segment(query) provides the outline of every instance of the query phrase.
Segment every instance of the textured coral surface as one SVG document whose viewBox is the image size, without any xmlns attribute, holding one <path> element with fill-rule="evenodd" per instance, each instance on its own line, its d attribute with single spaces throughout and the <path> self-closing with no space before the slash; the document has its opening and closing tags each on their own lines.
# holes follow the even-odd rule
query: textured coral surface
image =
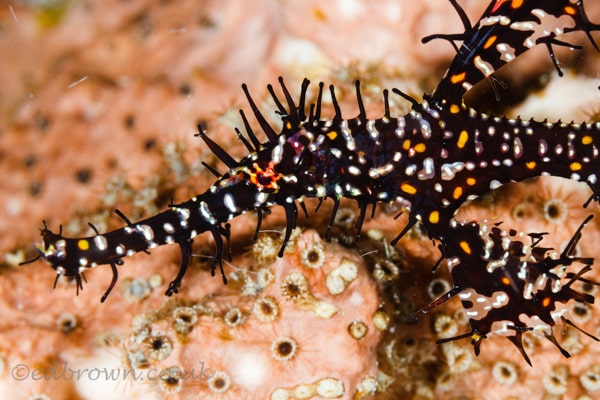
<svg viewBox="0 0 600 400">
<path fill-rule="evenodd" d="M 349 246 L 356 215 L 353 203 L 343 204 L 331 244 L 320 238 L 328 215 L 326 207 L 300 224 L 284 257 L 277 260 L 283 217 L 277 211 L 268 217 L 256 244 L 250 240 L 257 220 L 251 215 L 237 218 L 232 225 L 234 259 L 224 267 L 231 280 L 227 287 L 206 271 L 213 249 L 206 234 L 195 240 L 195 256 L 180 293 L 170 300 L 162 295 L 178 270 L 178 250 L 166 247 L 128 258 L 120 269 L 120 283 L 103 305 L 98 301 L 112 277 L 108 267 L 89 271 L 83 292 L 75 296 L 75 283 L 62 280 L 52 289 L 55 273 L 41 261 L 19 267 L 18 263 L 34 255 L 33 246 L 43 219 L 55 230 L 60 223 L 66 236 L 91 235 L 90 221 L 102 232 L 124 225 L 112 212 L 117 207 L 134 221 L 166 207 L 171 198 L 180 201 L 205 190 L 214 178 L 199 161 L 224 169 L 194 134 L 198 122 L 235 157 L 246 155 L 232 128 L 241 124 L 236 109 L 245 106 L 239 85 L 245 81 L 263 109 L 274 109 L 265 96 L 265 86 L 283 75 L 294 93 L 303 77 L 335 83 L 346 116 L 357 112 L 352 81 L 360 77 L 370 117 L 382 114 L 381 88 L 398 87 L 418 97 L 435 86 L 453 52 L 446 42 L 419 43 L 422 35 L 461 31 L 460 21 L 446 0 L 321 2 L 258 0 L 249 5 L 241 1 L 60 1 L 0 2 L 0 75 L 3 86 L 0 101 L 0 318 L 0 397 L 5 398 L 55 399 L 146 398 L 366 398 L 376 393 L 377 398 L 594 398 L 600 388 L 600 345 L 570 326 L 556 336 L 573 357 L 565 360 L 551 343 L 531 334 L 526 343 L 534 365 L 531 369 L 505 338 L 487 338 L 477 359 L 467 340 L 436 345 L 435 340 L 468 331 L 457 299 L 417 323 L 405 323 L 407 316 L 451 287 L 445 267 L 430 273 L 439 252 L 417 227 L 394 249 L 387 244 L 406 220 L 385 209 L 367 223 L 359 246 Z M 586 187 L 561 180 L 541 178 L 521 185 L 509 185 L 462 210 L 461 216 L 499 222 L 526 232 L 549 232 L 547 245 L 563 245 L 593 208 L 580 208 L 589 195 Z M 526 111 L 537 118 L 591 119 L 597 111 L 597 82 L 570 72 L 560 81 L 552 77 L 544 97 L 564 86 L 573 105 Z M 573 322 L 594 335 L 600 334 L 596 307 L 570 303 Z M 578 252 L 598 258 L 600 215 L 586 227 Z M 522 65 L 518 79 L 553 70 L 546 54 L 541 52 L 540 61 Z M 472 20 L 485 8 L 485 1 L 465 1 Z M 596 74 L 591 56 L 576 70 Z M 402 99 L 393 98 L 395 110 L 408 107 Z M 576 56 L 559 53 L 565 63 Z M 583 290 L 596 293 L 596 286 L 584 285 Z M 124 371 L 142 374 L 124 379 Z"/>
</svg>

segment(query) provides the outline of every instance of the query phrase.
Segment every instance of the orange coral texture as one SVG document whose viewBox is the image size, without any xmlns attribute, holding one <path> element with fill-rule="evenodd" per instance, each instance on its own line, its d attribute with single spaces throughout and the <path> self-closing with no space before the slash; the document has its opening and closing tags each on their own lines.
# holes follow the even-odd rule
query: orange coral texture
<svg viewBox="0 0 600 400">
<path fill-rule="evenodd" d="M 143 398 L 289 399 L 296 398 L 366 398 L 376 393 L 378 398 L 542 398 L 593 398 L 600 386 L 600 346 L 569 327 L 560 338 L 574 357 L 566 360 L 548 342 L 532 336 L 528 347 L 535 368 L 527 367 L 517 352 L 504 338 L 486 339 L 479 359 L 473 356 L 469 343 L 433 344 L 449 330 L 467 331 L 457 301 L 416 325 L 403 323 L 406 313 L 427 303 L 429 267 L 438 256 L 430 241 L 414 233 L 401 242 L 398 252 L 405 261 L 400 272 L 380 260 L 368 267 L 356 251 L 322 241 L 314 231 L 297 232 L 283 259 L 274 259 L 280 238 L 265 233 L 254 246 L 248 239 L 255 221 L 246 215 L 233 222 L 235 258 L 225 267 L 231 281 L 228 288 L 207 273 L 202 254 L 211 255 L 210 244 L 201 236 L 197 260 L 185 277 L 181 293 L 169 301 L 162 294 L 176 272 L 178 259 L 175 249 L 160 249 L 128 259 L 120 269 L 121 283 L 104 305 L 98 301 L 111 277 L 107 267 L 90 271 L 85 289 L 77 298 L 72 283 L 62 281 L 52 291 L 53 271 L 41 262 L 21 267 L 15 266 L 29 256 L 42 218 L 54 229 L 63 222 L 67 236 L 89 233 L 88 220 L 102 231 L 120 226 L 110 211 L 119 206 L 134 220 L 163 208 L 171 197 L 182 200 L 205 189 L 212 179 L 198 161 L 214 164 L 214 158 L 194 135 L 197 123 L 204 122 L 211 136 L 236 156 L 245 155 L 231 127 L 241 125 L 236 113 L 243 100 L 238 86 L 245 81 L 265 110 L 270 104 L 263 101 L 265 85 L 283 74 L 292 90 L 303 77 L 336 82 L 349 116 L 353 111 L 352 80 L 361 78 L 369 107 L 381 111 L 380 88 L 396 86 L 419 95 L 424 84 L 430 91 L 453 52 L 446 43 L 419 44 L 422 36 L 436 32 L 458 32 L 461 23 L 445 0 L 324 2 L 259 0 L 251 3 L 239 1 L 107 1 L 3 2 L 0 6 L 0 75 L 3 86 L 0 102 L 0 248 L 4 257 L 0 278 L 0 397 L 5 398 L 56 399 Z M 555 180 L 541 179 L 526 184 L 507 187 L 462 212 L 466 216 L 499 221 L 527 232 L 549 231 L 557 246 L 566 241 L 589 211 L 579 207 L 589 194 L 582 186 Z M 380 214 L 365 228 L 380 245 L 379 229 L 392 237 L 400 222 Z M 574 309 L 578 325 L 598 336 L 597 309 Z M 102 379 L 106 371 L 123 372 L 128 367 L 145 373 L 155 369 L 152 379 Z M 585 231 L 580 254 L 594 256 L 599 217 Z M 473 19 L 484 8 L 485 1 L 467 1 L 466 7 Z M 302 222 L 320 229 L 318 218 Z M 388 271 L 372 278 L 368 270 Z M 276 216 L 266 224 L 279 229 Z M 198 374 L 194 379 L 184 377 L 185 371 Z"/>
</svg>

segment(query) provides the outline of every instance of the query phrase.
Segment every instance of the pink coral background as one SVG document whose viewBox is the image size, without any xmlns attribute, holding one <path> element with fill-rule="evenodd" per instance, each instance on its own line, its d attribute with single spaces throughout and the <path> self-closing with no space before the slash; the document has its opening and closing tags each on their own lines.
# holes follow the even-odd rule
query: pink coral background
<svg viewBox="0 0 600 400">
<path fill-rule="evenodd" d="M 54 272 L 40 261 L 20 268 L 15 265 L 31 255 L 42 219 L 55 229 L 62 223 L 68 236 L 90 233 L 86 221 L 91 220 L 103 231 L 123 224 L 109 213 L 116 206 L 136 220 L 166 206 L 169 193 L 178 201 L 205 190 L 212 178 L 197 161 L 214 162 L 214 158 L 195 135 L 197 122 L 204 121 L 211 136 L 237 157 L 245 154 L 231 127 L 241 125 L 236 109 L 246 107 L 239 84 L 246 82 L 264 110 L 272 109 L 265 97 L 265 86 L 282 74 L 295 94 L 302 77 L 336 83 L 347 116 L 356 111 L 352 88 L 353 79 L 362 79 L 369 108 L 381 111 L 381 88 L 396 86 L 415 94 L 431 91 L 452 56 L 452 49 L 443 41 L 422 45 L 419 38 L 432 33 L 461 31 L 460 22 L 446 0 L 321 2 L 259 0 L 250 4 L 242 1 L 185 1 L 106 1 L 0 2 L 0 177 L 0 249 L 5 256 L 0 273 L 0 358 L 2 362 L 0 392 L 4 398 L 15 395 L 25 397 L 48 389 L 42 384 L 34 389 L 16 384 L 10 375 L 11 368 L 20 362 L 30 365 L 49 365 L 59 360 L 81 365 L 94 354 L 93 337 L 109 329 L 126 332 L 134 315 L 163 304 L 162 287 L 142 303 L 126 304 L 118 290 L 101 306 L 98 301 L 111 276 L 107 267 L 90 272 L 83 292 L 76 298 L 68 282 L 52 290 Z M 559 363 L 572 368 L 568 395 L 584 393 L 575 378 L 599 356 L 600 346 L 587 344 L 584 352 L 567 361 L 547 343 L 540 344 L 533 357 L 535 368 L 529 369 L 508 342 L 501 338 L 484 342 L 483 355 L 458 377 L 449 397 L 460 395 L 490 398 L 524 397 L 542 393 L 541 377 Z M 577 205 L 588 195 L 580 186 L 564 188 L 553 182 L 517 189 L 518 195 L 497 195 L 493 216 L 509 221 L 511 199 L 526 199 L 525 191 L 531 190 L 532 196 L 565 198 Z M 149 257 L 138 255 L 121 268 L 122 278 L 163 273 L 167 281 L 176 271 L 176 249 L 158 249 Z M 490 367 L 497 358 L 509 359 L 519 367 L 519 383 L 509 388 L 490 380 Z M 182 296 L 190 296 L 201 285 L 203 294 L 219 291 L 221 280 L 202 278 L 201 283 L 187 276 Z M 56 329 L 55 320 L 66 311 L 85 321 L 85 328 L 66 335 Z M 53 398 L 101 398 L 96 391 L 68 385 L 55 390 Z M 417 327 L 406 327 L 399 336 L 429 339 L 422 352 L 435 351 L 425 322 Z M 580 209 L 573 205 L 567 224 L 553 226 L 555 231 L 566 230 L 563 242 L 578 225 Z M 514 222 L 522 231 L 544 229 L 543 216 L 536 215 Z M 406 250 L 426 264 L 436 256 L 423 242 Z M 252 231 L 250 217 L 234 222 L 234 235 Z M 464 2 L 472 20 L 483 10 L 485 1 Z M 584 237 L 598 239 L 597 221 Z M 370 227 L 392 220 L 380 216 Z M 548 69 L 546 55 L 536 67 Z M 165 171 L 181 166 L 181 176 Z M 121 182 L 117 189 L 107 188 L 108 182 Z M 163 149 L 176 144 L 175 156 Z M 598 325 L 591 324 L 590 332 L 598 334 Z M 549 194 L 539 194 L 539 187 L 548 188 Z M 149 198 L 135 196 L 146 189 Z M 491 215 L 488 207 L 476 215 Z M 81 170 L 88 179 L 76 179 Z M 392 221 L 391 236 L 399 223 Z M 587 60 L 587 73 L 595 64 Z"/>
</svg>

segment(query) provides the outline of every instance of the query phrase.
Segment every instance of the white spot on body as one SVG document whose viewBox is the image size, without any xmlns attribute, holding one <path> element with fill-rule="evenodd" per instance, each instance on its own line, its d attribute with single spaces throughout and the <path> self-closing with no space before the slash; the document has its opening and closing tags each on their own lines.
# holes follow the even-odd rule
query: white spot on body
<svg viewBox="0 0 600 400">
<path fill-rule="evenodd" d="M 518 159 L 522 157 L 523 153 L 523 145 L 520 139 L 521 138 L 515 137 L 513 141 L 513 154 L 516 159 Z"/>
<path fill-rule="evenodd" d="M 435 174 L 435 166 L 434 161 L 432 158 L 428 157 L 424 159 L 423 164 L 423 168 L 420 172 L 419 170 L 418 176 L 419 180 L 426 180 L 434 178 Z"/>
<path fill-rule="evenodd" d="M 368 131 L 370 136 L 373 140 L 377 140 L 379 137 L 379 133 L 375 126 L 375 120 L 369 120 L 367 123 L 367 131 Z"/>
<path fill-rule="evenodd" d="M 332 155 L 338 159 L 340 159 L 342 155 L 342 151 L 336 148 L 331 148 L 330 151 Z"/>
<path fill-rule="evenodd" d="M 431 138 L 431 133 L 432 135 L 431 128 L 431 127 L 428 121 L 424 119 L 421 119 L 420 122 L 420 130 L 422 135 L 424 139 L 428 139 Z"/>
<path fill-rule="evenodd" d="M 235 214 L 235 213 L 239 212 L 239 210 L 236 206 L 234 196 L 230 193 L 226 193 L 224 196 L 224 203 L 226 207 L 230 212 Z"/>
<path fill-rule="evenodd" d="M 496 47 L 497 50 L 500 54 L 500 59 L 503 61 L 508 62 L 512 61 L 515 57 L 515 49 L 509 45 L 505 43 L 499 43 Z"/>
<path fill-rule="evenodd" d="M 538 144 L 538 154 L 541 156 L 545 155 L 548 150 L 548 146 L 547 142 L 543 139 L 541 139 Z"/>
<path fill-rule="evenodd" d="M 147 242 L 151 241 L 154 237 L 154 233 L 152 228 L 148 225 L 135 225 L 135 227 L 136 231 L 144 236 L 144 238 Z"/>
<path fill-rule="evenodd" d="M 484 148 L 483 147 L 483 143 L 479 140 L 476 139 L 475 142 L 475 153 L 478 157 L 479 156 L 483 153 Z"/>
<path fill-rule="evenodd" d="M 96 247 L 96 249 L 100 251 L 104 251 L 106 250 L 108 245 L 107 240 L 104 236 L 100 235 L 98 235 L 94 237 L 94 243 Z"/>
<path fill-rule="evenodd" d="M 397 118 L 397 127 L 395 131 L 395 133 L 398 138 L 402 138 L 404 137 L 406 124 L 404 117 L 401 117 Z"/>
<path fill-rule="evenodd" d="M 163 226 L 163 230 L 167 233 L 171 234 L 175 232 L 173 225 L 169 223 L 164 223 Z"/>
<path fill-rule="evenodd" d="M 355 151 L 356 149 L 356 144 L 353 136 L 348 126 L 347 120 L 343 120 L 340 124 L 341 131 L 342 135 L 343 136 L 346 143 L 346 148 L 350 151 Z"/>
<path fill-rule="evenodd" d="M 516 21 L 518 22 L 513 22 L 510 26 L 511 29 L 518 31 L 532 31 L 536 28 L 535 27 L 533 23 L 529 21 Z"/>
<path fill-rule="evenodd" d="M 487 314 L 493 309 L 501 308 L 508 304 L 509 300 L 509 296 L 503 291 L 496 291 L 489 297 L 480 294 L 470 287 L 460 292 L 458 295 L 461 301 L 470 303 L 471 307 L 465 310 L 466 317 L 470 319 L 479 320 L 486 317 Z"/>
<path fill-rule="evenodd" d="M 359 176 L 360 176 L 361 173 L 360 168 L 354 165 L 352 165 L 348 167 L 348 172 L 350 175 Z"/>
<path fill-rule="evenodd" d="M 384 165 L 376 168 L 373 168 L 369 169 L 369 176 L 374 179 L 384 176 L 390 173 L 394 170 L 394 166 L 392 164 L 388 163 Z"/>
<path fill-rule="evenodd" d="M 563 149 L 562 145 L 558 144 L 559 145 L 556 145 L 554 150 L 556 155 L 558 155 L 562 154 L 563 150 Z"/>
<path fill-rule="evenodd" d="M 180 221 L 180 225 L 183 227 L 187 227 L 189 218 L 190 216 L 190 210 L 186 208 L 182 208 L 176 207 L 175 210 L 179 215 Z"/>
<path fill-rule="evenodd" d="M 480 56 L 476 56 L 474 59 L 474 64 L 476 68 L 480 70 L 483 75 L 487 77 L 487 76 L 491 75 L 494 71 L 494 70 L 493 66 L 489 63 L 483 60 Z"/>
<path fill-rule="evenodd" d="M 405 173 L 407 176 L 411 176 L 415 174 L 417 170 L 417 166 L 413 164 L 411 164 L 405 168 Z"/>
<path fill-rule="evenodd" d="M 275 164 L 279 164 L 281 162 L 283 154 L 283 145 L 279 144 L 275 146 L 274 147 L 271 153 L 272 160 Z M 283 135 L 279 138 L 281 138 L 285 139 L 285 135 Z"/>
<path fill-rule="evenodd" d="M 217 223 L 217 221 L 212 215 L 209 208 L 207 203 L 203 201 L 201 201 L 199 206 L 199 210 L 202 217 L 208 222 L 213 225 Z"/>
<path fill-rule="evenodd" d="M 258 192 L 255 197 L 255 206 L 258 207 L 264 204 L 268 199 L 268 194 L 263 192 Z"/>
<path fill-rule="evenodd" d="M 454 162 L 452 163 L 445 163 L 441 165 L 441 174 L 442 180 L 449 181 L 453 180 L 455 177 L 456 173 L 457 173 L 463 170 L 465 166 L 464 162 Z"/>
<path fill-rule="evenodd" d="M 574 159 L 576 154 L 575 149 L 572 142 L 570 140 L 567 145 L 567 157 L 570 159 Z"/>
</svg>

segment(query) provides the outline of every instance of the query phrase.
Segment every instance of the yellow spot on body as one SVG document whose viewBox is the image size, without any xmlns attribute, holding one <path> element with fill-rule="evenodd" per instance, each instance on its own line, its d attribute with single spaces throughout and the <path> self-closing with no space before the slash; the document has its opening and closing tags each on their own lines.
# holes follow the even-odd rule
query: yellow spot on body
<svg viewBox="0 0 600 400">
<path fill-rule="evenodd" d="M 423 153 L 426 149 L 426 145 L 423 143 L 419 143 L 414 146 L 414 150 L 418 153 Z"/>
<path fill-rule="evenodd" d="M 576 9 L 571 6 L 566 6 L 564 9 L 565 13 L 566 13 L 570 15 L 575 15 L 576 13 Z"/>
<path fill-rule="evenodd" d="M 407 139 L 403 142 L 402 147 L 404 150 L 408 150 L 410 148 L 411 142 L 409 139 Z"/>
<path fill-rule="evenodd" d="M 467 131 L 465 130 L 463 130 L 459 135 L 458 141 L 457 142 L 457 146 L 459 149 L 463 149 L 465 146 L 469 138 L 469 135 Z"/>
<path fill-rule="evenodd" d="M 437 224 L 439 221 L 439 211 L 432 211 L 429 215 L 429 222 L 433 224 Z"/>
<path fill-rule="evenodd" d="M 463 191 L 462 187 L 458 186 L 454 189 L 453 193 L 453 197 L 454 199 L 458 199 L 462 196 L 463 192 Z"/>
<path fill-rule="evenodd" d="M 400 187 L 401 190 L 406 193 L 411 195 L 416 194 L 417 191 L 415 187 L 407 183 L 403 183 Z"/>
<path fill-rule="evenodd" d="M 460 111 L 460 107 L 458 105 L 454 104 L 452 104 L 451 106 L 450 104 L 449 110 L 451 114 L 456 114 Z"/>
<path fill-rule="evenodd" d="M 511 282 L 509 278 L 507 277 L 503 277 L 502 276 L 501 281 L 504 285 L 509 286 Z"/>
<path fill-rule="evenodd" d="M 464 252 L 469 255 L 473 252 L 472 251 L 468 242 L 466 241 L 461 241 L 459 244 L 460 247 L 463 251 Z"/>
<path fill-rule="evenodd" d="M 536 165 L 537 165 L 535 161 L 530 161 L 525 163 L 526 167 L 531 170 L 535 169 Z"/>
<path fill-rule="evenodd" d="M 481 335 L 477 333 L 473 333 L 472 336 L 472 340 L 477 342 L 477 341 L 481 340 L 482 336 Z"/>
<path fill-rule="evenodd" d="M 331 131 L 327 133 L 327 137 L 331 140 L 335 140 L 335 139 L 337 136 L 338 135 L 336 131 Z"/>
<path fill-rule="evenodd" d="M 542 304 L 544 307 L 548 307 L 549 306 L 551 302 L 551 298 L 549 297 L 545 297 L 542 302 Z"/>
<path fill-rule="evenodd" d="M 461 72 L 463 73 L 456 74 L 452 76 L 451 77 L 450 79 L 453 84 L 455 84 L 463 81 L 466 75 L 466 72 Z"/>
<path fill-rule="evenodd" d="M 581 142 L 584 145 L 588 145 L 592 143 L 593 142 L 593 138 L 591 136 L 587 135 L 582 137 Z"/>
<path fill-rule="evenodd" d="M 582 164 L 578 162 L 574 162 L 570 164 L 570 169 L 573 171 L 578 171 L 582 169 Z"/>
<path fill-rule="evenodd" d="M 474 186 L 476 183 L 476 179 L 472 177 L 470 177 L 466 179 L 466 181 L 467 185 L 472 186 Z"/>
<path fill-rule="evenodd" d="M 512 0 L 511 5 L 511 6 L 513 9 L 517 9 L 521 7 L 523 3 L 523 0 Z"/>
<path fill-rule="evenodd" d="M 85 251 L 89 249 L 89 241 L 85 239 L 80 239 L 77 243 L 79 249 L 83 251 Z"/>
<path fill-rule="evenodd" d="M 497 36 L 495 35 L 488 38 L 484 45 L 484 49 L 487 49 L 493 45 L 497 38 Z"/>
</svg>

